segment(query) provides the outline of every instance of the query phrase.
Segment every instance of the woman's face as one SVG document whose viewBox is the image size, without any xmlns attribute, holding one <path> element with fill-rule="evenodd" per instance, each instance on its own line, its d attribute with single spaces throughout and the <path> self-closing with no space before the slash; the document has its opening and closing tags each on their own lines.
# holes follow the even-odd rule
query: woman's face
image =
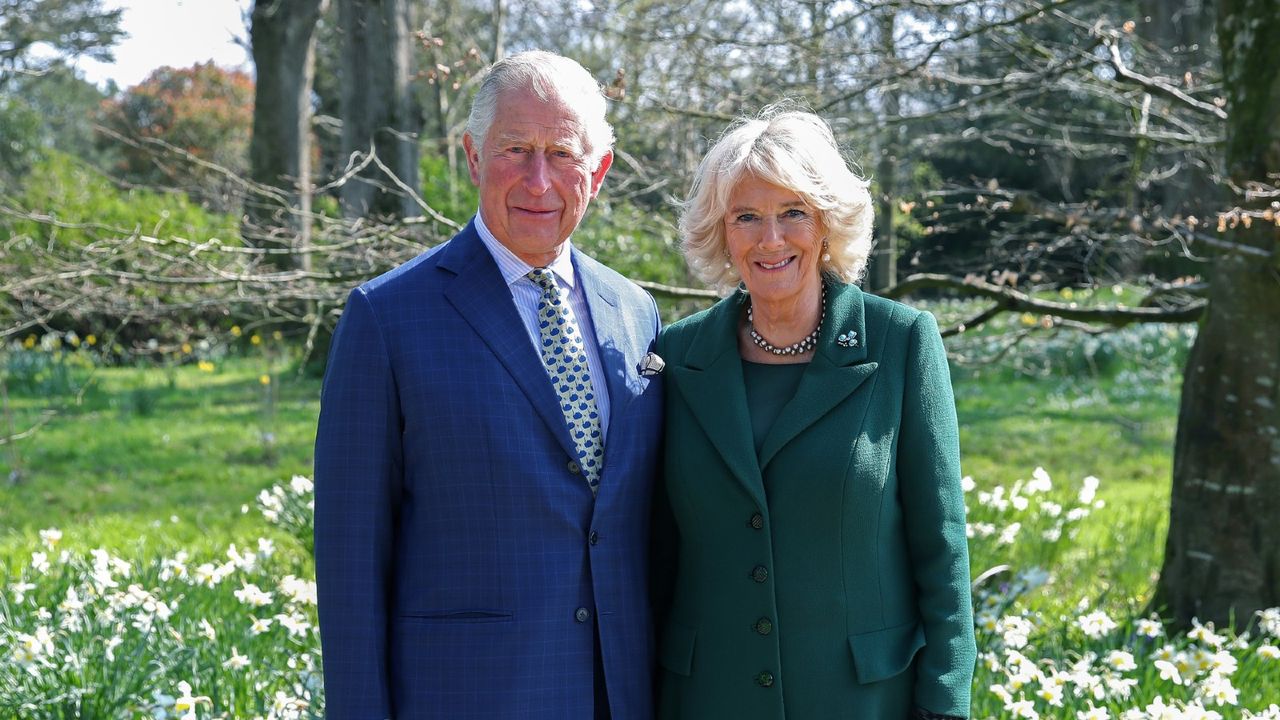
<svg viewBox="0 0 1280 720">
<path fill-rule="evenodd" d="M 820 258 L 826 230 L 816 209 L 812 208 L 795 192 L 748 175 L 738 182 L 729 197 L 729 207 L 724 218 L 727 251 L 754 302 L 771 303 L 797 299 L 810 292 L 821 292 Z"/>
</svg>

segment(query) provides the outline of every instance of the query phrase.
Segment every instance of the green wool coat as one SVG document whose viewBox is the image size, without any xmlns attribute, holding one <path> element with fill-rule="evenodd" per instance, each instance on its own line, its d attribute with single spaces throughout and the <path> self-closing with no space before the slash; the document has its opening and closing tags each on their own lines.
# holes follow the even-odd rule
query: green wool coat
<svg viewBox="0 0 1280 720">
<path fill-rule="evenodd" d="M 655 601 L 660 627 L 659 718 L 665 720 L 906 719 L 913 706 L 948 715 L 967 716 L 975 655 L 957 424 L 946 356 L 933 316 L 862 292 L 855 286 L 831 283 L 819 344 L 792 400 L 783 409 L 756 457 L 735 331 L 747 297 L 742 291 L 664 330 L 657 349 L 666 362 L 665 478 L 655 504 Z M 856 345 L 839 344 L 838 335 L 856 332 Z"/>
</svg>

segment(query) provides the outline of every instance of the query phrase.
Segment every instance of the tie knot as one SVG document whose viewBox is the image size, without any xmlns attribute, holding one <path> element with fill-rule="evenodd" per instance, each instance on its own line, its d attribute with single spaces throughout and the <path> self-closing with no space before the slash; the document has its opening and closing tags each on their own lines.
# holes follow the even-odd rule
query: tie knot
<svg viewBox="0 0 1280 720">
<path fill-rule="evenodd" d="M 558 294 L 558 287 L 553 272 L 546 268 L 535 268 L 527 274 L 527 277 L 542 289 L 545 294 L 554 295 Z"/>
</svg>

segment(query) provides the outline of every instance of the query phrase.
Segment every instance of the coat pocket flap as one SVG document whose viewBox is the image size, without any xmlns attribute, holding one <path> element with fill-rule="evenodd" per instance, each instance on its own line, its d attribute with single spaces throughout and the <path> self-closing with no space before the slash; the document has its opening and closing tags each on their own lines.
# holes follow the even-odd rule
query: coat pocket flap
<svg viewBox="0 0 1280 720">
<path fill-rule="evenodd" d="M 913 621 L 908 623 L 879 630 L 848 636 L 858 682 L 862 684 L 872 683 L 895 676 L 909 667 L 917 651 L 926 644 L 922 624 Z"/>
<path fill-rule="evenodd" d="M 690 676 L 696 633 L 695 628 L 675 622 L 668 622 L 663 634 L 659 650 L 659 662 L 662 667 L 674 673 L 684 676 Z"/>
</svg>

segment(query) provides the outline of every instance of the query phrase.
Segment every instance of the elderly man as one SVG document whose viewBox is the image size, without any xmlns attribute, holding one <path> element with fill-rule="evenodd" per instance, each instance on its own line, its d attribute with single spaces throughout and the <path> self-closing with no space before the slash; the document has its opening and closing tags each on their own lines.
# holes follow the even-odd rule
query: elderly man
<svg viewBox="0 0 1280 720">
<path fill-rule="evenodd" d="M 480 192 L 479 212 L 452 240 L 353 290 L 334 338 L 323 393 L 316 448 L 315 551 L 328 718 L 515 718 L 648 720 L 651 716 L 652 641 L 646 579 L 650 494 L 658 456 L 662 395 L 650 354 L 660 323 L 651 296 L 574 248 L 569 240 L 611 166 L 613 137 L 599 85 L 579 63 L 550 53 L 526 52 L 503 59 L 489 70 L 476 96 L 464 140 L 470 173 Z"/>
</svg>

